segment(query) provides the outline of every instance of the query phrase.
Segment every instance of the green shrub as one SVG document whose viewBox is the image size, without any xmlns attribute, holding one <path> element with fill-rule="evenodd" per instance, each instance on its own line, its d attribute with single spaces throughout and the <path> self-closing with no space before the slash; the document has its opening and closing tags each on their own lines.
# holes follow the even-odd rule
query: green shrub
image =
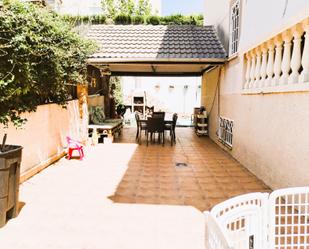
<svg viewBox="0 0 309 249">
<path fill-rule="evenodd" d="M 158 16 L 149 16 L 146 21 L 148 25 L 149 24 L 154 25 L 159 25 L 160 23 L 160 17 Z"/>
<path fill-rule="evenodd" d="M 83 39 L 73 31 L 71 26 L 65 22 L 63 17 L 60 17 L 45 8 L 41 8 L 30 3 L 24 3 L 17 1 L 10 1 L 5 3 L 0 13 L 0 30 L 1 28 L 0 50 L 0 123 L 7 126 L 10 121 L 16 126 L 20 126 L 26 121 L 20 117 L 20 113 L 36 111 L 37 106 L 41 104 L 55 102 L 65 107 L 68 97 L 68 89 L 66 84 L 85 83 L 86 61 L 88 57 L 95 49 L 95 45 L 91 42 Z"/>
<path fill-rule="evenodd" d="M 115 15 L 114 22 L 116 24 L 118 24 L 127 25 L 132 23 L 132 20 L 130 15 L 120 14 L 116 16 Z"/>
<path fill-rule="evenodd" d="M 106 20 L 106 16 L 102 15 L 94 15 L 92 16 L 91 17 L 91 24 L 105 24 Z"/>
<path fill-rule="evenodd" d="M 132 23 L 136 25 L 140 24 L 144 24 L 145 20 L 143 16 L 138 16 L 140 15 L 136 16 L 133 16 L 132 21 Z"/>
<path fill-rule="evenodd" d="M 185 16 L 178 14 L 167 16 L 157 17 L 159 16 L 150 16 L 147 18 L 141 15 L 133 15 L 133 16 L 121 14 L 116 16 L 112 21 L 112 23 L 123 25 L 124 24 L 144 24 L 146 19 L 147 24 L 159 25 L 157 24 L 164 25 L 203 25 L 203 15 L 195 15 Z M 102 24 L 107 24 L 107 19 L 105 15 L 81 16 L 62 15 L 62 18 L 74 26 L 80 25 L 81 23 Z"/>
</svg>

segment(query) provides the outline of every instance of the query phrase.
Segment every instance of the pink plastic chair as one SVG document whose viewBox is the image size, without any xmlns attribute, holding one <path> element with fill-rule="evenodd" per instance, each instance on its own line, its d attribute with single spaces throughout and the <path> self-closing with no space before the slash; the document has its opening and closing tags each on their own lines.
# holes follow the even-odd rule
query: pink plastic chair
<svg viewBox="0 0 309 249">
<path fill-rule="evenodd" d="M 83 145 L 79 142 L 75 140 L 74 140 L 68 136 L 66 138 L 68 145 L 68 155 L 67 159 L 71 159 L 72 157 L 72 153 L 74 150 L 78 150 L 80 156 L 80 160 L 82 160 L 84 156 Z"/>
</svg>

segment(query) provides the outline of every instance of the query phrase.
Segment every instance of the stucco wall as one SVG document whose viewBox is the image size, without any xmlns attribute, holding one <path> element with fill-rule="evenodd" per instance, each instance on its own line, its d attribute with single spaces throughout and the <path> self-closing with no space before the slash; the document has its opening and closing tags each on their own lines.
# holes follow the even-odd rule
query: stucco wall
<svg viewBox="0 0 309 249">
<path fill-rule="evenodd" d="M 130 105 L 131 101 L 131 96 L 137 92 L 142 93 L 146 91 L 147 106 L 154 106 L 155 110 L 163 110 L 166 112 L 191 115 L 194 107 L 198 107 L 201 105 L 200 100 L 201 89 L 199 87 L 201 84 L 201 77 L 122 77 L 122 89 L 124 96 L 125 104 Z M 174 88 L 170 88 L 170 86 L 174 86 Z"/>
<path fill-rule="evenodd" d="M 241 15 L 240 36 L 239 51 L 246 51 L 281 32 L 290 26 L 292 26 L 309 15 L 309 0 L 254 0 L 241 0 Z M 228 49 L 230 4 L 236 0 L 205 0 L 204 23 L 206 25 L 214 25 L 218 32 L 219 37 L 227 51 Z"/>
<path fill-rule="evenodd" d="M 1 139 L 5 131 L 8 135 L 7 144 L 16 144 L 24 147 L 23 152 L 21 168 L 21 172 L 22 174 L 29 171 L 33 168 L 43 164 L 51 158 L 61 154 L 66 144 L 66 136 L 69 135 L 75 138 L 80 138 L 80 125 L 78 100 L 68 102 L 67 110 L 55 104 L 42 105 L 38 107 L 37 112 L 23 115 L 28 119 L 28 122 L 24 125 L 22 129 L 16 129 L 13 127 L 4 130 L 1 126 L 0 133 L 0 137 Z"/>
<path fill-rule="evenodd" d="M 308 140 L 309 134 L 308 126 L 309 118 L 309 92 L 297 92 L 270 94 L 258 94 L 248 95 L 242 94 L 242 86 L 244 82 L 244 72 L 243 53 L 248 49 L 256 46 L 295 24 L 309 15 L 309 1 L 305 0 L 286 1 L 276 0 L 272 1 L 264 0 L 242 1 L 241 35 L 240 46 L 238 57 L 227 62 L 221 70 L 218 91 L 214 96 L 211 92 L 206 93 L 215 97 L 213 108 L 209 116 L 209 127 L 210 137 L 221 146 L 217 139 L 218 115 L 234 120 L 233 141 L 233 149 L 227 151 L 241 163 L 272 188 L 275 189 L 284 187 L 309 185 L 309 144 Z M 216 10 L 221 6 L 215 5 L 214 1 L 207 0 L 209 9 L 204 13 L 207 22 L 207 12 L 220 13 L 214 17 L 213 22 L 223 33 L 223 37 L 228 37 L 229 26 L 226 21 L 228 11 Z M 217 85 L 216 81 L 210 77 L 206 85 Z M 227 3 L 231 1 L 220 1 Z"/>
<path fill-rule="evenodd" d="M 209 127 L 210 137 L 222 147 L 222 145 L 218 142 L 216 133 L 218 128 L 218 115 L 234 120 L 233 141 L 233 150 L 226 149 L 231 155 L 272 188 L 275 189 L 284 187 L 309 185 L 309 144 L 308 140 L 309 134 L 308 126 L 309 120 L 309 92 L 301 92 L 274 94 L 267 94 L 245 95 L 240 92 L 242 81 L 242 61 L 238 58 L 229 63 L 221 69 L 220 78 L 220 84 L 216 93 L 213 107 L 209 117 Z M 206 83 L 213 86 L 217 83 L 213 78 Z"/>
</svg>

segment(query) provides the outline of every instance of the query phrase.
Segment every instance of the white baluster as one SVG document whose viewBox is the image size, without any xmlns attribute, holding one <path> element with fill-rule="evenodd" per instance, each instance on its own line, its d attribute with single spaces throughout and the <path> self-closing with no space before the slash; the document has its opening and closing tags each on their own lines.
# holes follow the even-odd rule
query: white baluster
<svg viewBox="0 0 309 249">
<path fill-rule="evenodd" d="M 260 82 L 259 87 L 263 87 L 265 84 L 265 82 L 267 74 L 266 70 L 267 64 L 267 48 L 266 44 L 264 44 L 261 46 L 262 56 L 261 73 L 261 78 Z"/>
<path fill-rule="evenodd" d="M 244 89 L 248 89 L 249 88 L 250 78 L 251 63 L 251 59 L 249 51 L 248 54 L 247 52 L 245 56 L 246 62 L 246 71 L 245 80 L 246 80 L 245 82 Z"/>
<path fill-rule="evenodd" d="M 259 87 L 261 71 L 261 50 L 258 46 L 258 48 L 256 48 L 256 63 L 255 74 L 255 78 L 254 87 L 258 88 Z"/>
<path fill-rule="evenodd" d="M 293 49 L 291 62 L 291 66 L 292 72 L 289 78 L 289 83 L 292 84 L 299 83 L 299 71 L 301 64 L 301 38 L 303 34 L 303 30 L 301 26 L 300 25 L 296 25 L 292 30 L 293 38 L 294 36 L 293 43 Z"/>
<path fill-rule="evenodd" d="M 277 36 L 275 39 L 275 54 L 274 71 L 274 77 L 272 83 L 273 86 L 278 85 L 279 83 L 281 71 L 282 57 L 282 40 L 280 36 Z"/>
<path fill-rule="evenodd" d="M 280 78 L 280 85 L 284 85 L 288 83 L 289 74 L 291 65 L 291 41 L 293 36 L 292 36 L 291 32 L 287 30 L 282 35 L 283 40 L 284 42 L 284 46 L 283 57 L 281 66 L 282 74 Z"/>
<path fill-rule="evenodd" d="M 266 71 L 267 73 L 267 77 L 266 84 L 263 85 L 270 86 L 271 86 L 273 80 L 274 68 L 274 53 L 275 55 L 274 48 L 274 44 L 273 40 L 271 40 L 267 42 L 268 52 L 268 58 Z"/>
<path fill-rule="evenodd" d="M 253 88 L 255 79 L 255 72 L 256 58 L 255 51 L 253 50 L 249 53 L 251 53 L 251 63 L 250 78 L 249 88 Z"/>
<path fill-rule="evenodd" d="M 300 82 L 304 83 L 305 82 L 309 83 L 309 19 L 307 19 L 303 24 L 304 31 L 306 32 L 305 36 L 304 47 L 302 57 L 302 64 L 303 70 L 300 77 Z"/>
</svg>

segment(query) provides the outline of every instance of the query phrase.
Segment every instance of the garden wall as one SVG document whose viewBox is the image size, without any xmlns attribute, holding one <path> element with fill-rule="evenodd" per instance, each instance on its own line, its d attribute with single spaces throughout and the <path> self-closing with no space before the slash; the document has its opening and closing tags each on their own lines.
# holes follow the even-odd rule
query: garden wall
<svg viewBox="0 0 309 249">
<path fill-rule="evenodd" d="M 10 127 L 5 131 L 8 135 L 7 144 L 17 144 L 24 147 L 21 168 L 21 181 L 23 181 L 30 177 L 64 155 L 64 149 L 66 146 L 66 136 L 69 135 L 80 140 L 82 136 L 82 122 L 80 121 L 78 100 L 74 100 L 69 102 L 67 108 L 65 109 L 56 104 L 48 104 L 39 106 L 36 113 L 28 113 L 24 115 L 29 121 L 20 129 L 15 129 L 14 127 Z M 0 131 L 0 136 L 1 140 L 4 133 L 3 126 Z"/>
</svg>

